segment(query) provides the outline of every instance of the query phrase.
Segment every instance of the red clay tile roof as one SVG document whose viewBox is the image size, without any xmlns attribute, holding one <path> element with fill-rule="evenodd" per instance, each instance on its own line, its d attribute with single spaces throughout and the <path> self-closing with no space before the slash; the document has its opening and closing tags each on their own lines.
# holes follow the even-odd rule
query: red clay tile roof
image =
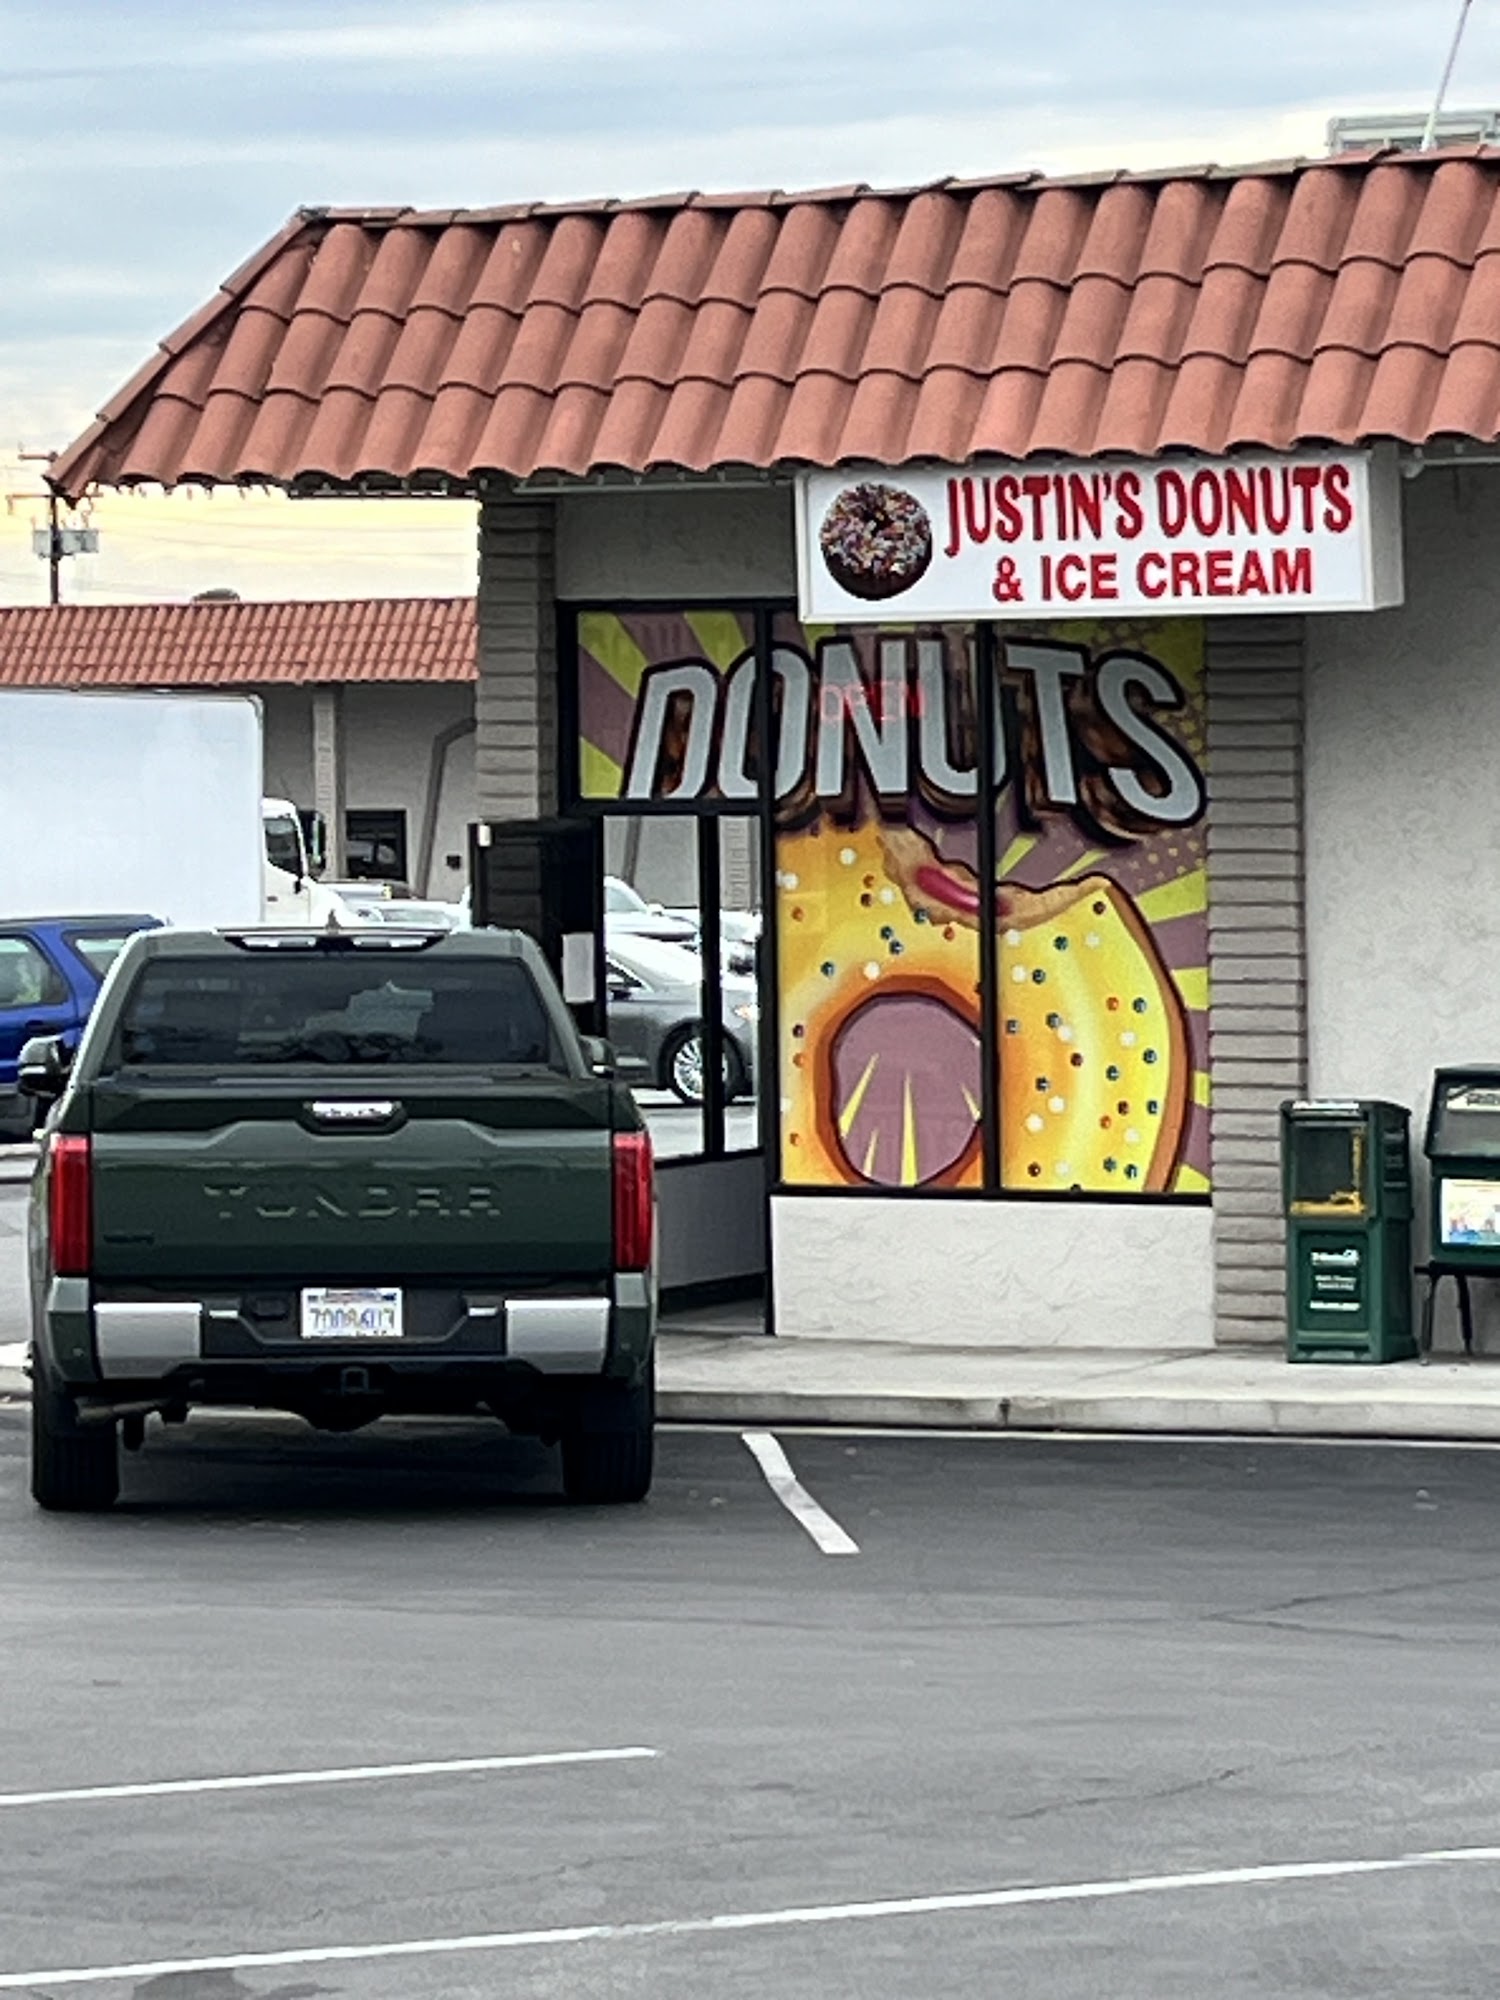
<svg viewBox="0 0 1500 2000">
<path fill-rule="evenodd" d="M 217 602 L 174 604 L 25 606 L 0 608 L 0 687 L 233 686 L 351 682 L 460 682 L 476 678 L 476 624 L 473 598 L 327 602 Z"/>
<path fill-rule="evenodd" d="M 71 496 L 96 483 L 440 484 L 619 471 L 758 469 L 997 455 L 1208 452 L 1324 441 L 1500 437 L 1500 149 L 1470 147 L 1418 156 L 1376 154 L 1248 169 L 1053 181 L 1028 176 L 876 193 L 860 188 L 476 211 L 305 211 L 172 337 L 53 469 Z"/>
</svg>

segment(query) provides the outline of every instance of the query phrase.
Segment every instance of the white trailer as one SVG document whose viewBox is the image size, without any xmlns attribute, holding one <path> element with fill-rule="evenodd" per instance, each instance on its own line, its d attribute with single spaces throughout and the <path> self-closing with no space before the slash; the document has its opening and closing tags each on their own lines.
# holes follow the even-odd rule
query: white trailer
<svg viewBox="0 0 1500 2000">
<path fill-rule="evenodd" d="M 326 923 L 330 913 L 351 924 L 361 920 L 310 876 L 300 820 L 290 802 L 263 799 L 262 715 L 253 697 L 214 694 L 0 689 L 0 914 L 148 913 L 179 927 Z"/>
</svg>

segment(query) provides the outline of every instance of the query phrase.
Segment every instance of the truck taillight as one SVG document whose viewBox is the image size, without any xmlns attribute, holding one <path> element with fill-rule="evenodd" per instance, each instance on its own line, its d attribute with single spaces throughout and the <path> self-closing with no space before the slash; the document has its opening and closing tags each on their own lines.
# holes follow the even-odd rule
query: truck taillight
<svg viewBox="0 0 1500 2000">
<path fill-rule="evenodd" d="M 630 1272 L 645 1271 L 651 1264 L 654 1230 L 654 1174 L 650 1138 L 645 1132 L 616 1133 L 613 1140 L 613 1203 L 614 1259 L 617 1270 Z"/>
<path fill-rule="evenodd" d="M 61 1277 L 87 1277 L 91 1269 L 92 1227 L 91 1143 L 87 1137 L 60 1133 L 51 1139 L 49 1157 L 49 1212 L 51 1249 L 54 1271 Z"/>
</svg>

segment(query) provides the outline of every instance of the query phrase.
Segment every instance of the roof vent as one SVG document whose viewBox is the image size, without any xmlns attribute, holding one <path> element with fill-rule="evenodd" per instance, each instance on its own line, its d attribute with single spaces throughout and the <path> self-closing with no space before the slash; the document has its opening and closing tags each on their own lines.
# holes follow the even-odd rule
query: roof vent
<svg viewBox="0 0 1500 2000">
<path fill-rule="evenodd" d="M 1422 111 L 1380 113 L 1332 118 L 1327 129 L 1327 150 L 1332 155 L 1378 148 L 1415 152 L 1421 149 L 1430 114 Z M 1500 109 L 1458 110 L 1440 112 L 1435 122 L 1433 142 L 1437 147 L 1500 142 Z"/>
</svg>

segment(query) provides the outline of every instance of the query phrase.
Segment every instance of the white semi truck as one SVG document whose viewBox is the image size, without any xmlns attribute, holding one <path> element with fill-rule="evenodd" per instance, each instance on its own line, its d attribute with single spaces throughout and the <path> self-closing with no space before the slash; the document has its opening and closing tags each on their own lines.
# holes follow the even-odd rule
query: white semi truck
<svg viewBox="0 0 1500 2000">
<path fill-rule="evenodd" d="M 0 787 L 0 917 L 147 911 L 170 925 L 197 927 L 326 924 L 331 917 L 355 927 L 365 920 L 312 876 L 302 822 L 291 801 L 263 796 L 262 710 L 254 698 L 213 694 L 0 689 L 0 737 L 7 773 Z"/>
<path fill-rule="evenodd" d="M 302 815 L 290 799 L 262 798 L 263 854 L 263 913 L 267 921 L 324 927 L 332 916 L 341 924 L 358 925 L 367 921 L 348 903 L 316 879 L 307 846 Z"/>
</svg>

